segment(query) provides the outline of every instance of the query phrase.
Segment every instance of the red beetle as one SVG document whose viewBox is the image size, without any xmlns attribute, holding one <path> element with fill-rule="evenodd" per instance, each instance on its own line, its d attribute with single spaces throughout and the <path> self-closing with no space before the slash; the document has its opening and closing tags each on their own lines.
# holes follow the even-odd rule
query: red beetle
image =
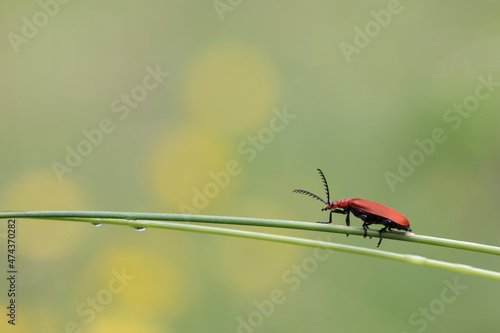
<svg viewBox="0 0 500 333">
<path fill-rule="evenodd" d="M 308 191 L 297 189 L 292 192 L 308 195 L 321 201 L 327 205 L 322 211 L 330 210 L 329 222 L 317 222 L 320 223 L 332 223 L 332 213 L 346 214 L 346 225 L 350 227 L 350 221 L 349 217 L 351 212 L 357 217 L 364 221 L 362 226 L 364 230 L 364 236 L 366 238 L 368 226 L 372 224 L 380 224 L 385 226 L 379 232 L 380 239 L 377 245 L 379 247 L 382 240 L 382 232 L 389 231 L 392 229 L 397 229 L 411 232 L 408 219 L 403 215 L 397 211 L 391 208 L 375 202 L 357 198 L 342 199 L 338 201 L 330 201 L 328 184 L 322 171 L 319 168 L 318 170 L 323 180 L 327 196 L 327 201 Z"/>
</svg>

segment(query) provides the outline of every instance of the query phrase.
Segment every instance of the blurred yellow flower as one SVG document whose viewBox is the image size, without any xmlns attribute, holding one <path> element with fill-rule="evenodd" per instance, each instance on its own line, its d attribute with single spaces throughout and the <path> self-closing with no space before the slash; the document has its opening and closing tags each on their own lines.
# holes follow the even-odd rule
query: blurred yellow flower
<svg viewBox="0 0 500 333">
<path fill-rule="evenodd" d="M 113 285 L 113 308 L 123 308 L 123 312 L 128 313 L 132 316 L 140 318 L 160 315 L 164 317 L 175 317 L 184 312 L 189 298 L 187 284 L 189 280 L 189 273 L 169 257 L 141 247 L 114 247 L 109 249 L 104 253 L 99 253 L 97 267 L 88 268 L 99 273 L 99 284 L 106 289 L 111 280 L 121 275 Z"/>
<path fill-rule="evenodd" d="M 142 333 L 153 333 L 166 332 L 162 327 L 161 331 L 160 328 L 151 324 L 147 319 L 141 322 L 126 317 L 120 316 L 115 317 L 111 316 L 103 316 L 103 320 L 96 320 L 96 322 L 90 325 L 88 330 L 84 330 L 90 333 L 106 333 L 110 332 L 131 333 L 141 332 Z"/>
<path fill-rule="evenodd" d="M 207 184 L 214 181 L 209 174 L 225 169 L 231 155 L 227 146 L 217 134 L 198 127 L 181 127 L 167 132 L 152 145 L 149 156 L 146 160 L 145 167 L 149 185 L 152 190 L 168 208 L 171 211 L 179 211 L 179 205 L 185 205 L 193 206 L 193 201 L 198 191 L 202 191 Z M 224 192 L 220 188 L 219 193 Z"/>
<path fill-rule="evenodd" d="M 184 91 L 184 96 L 186 108 L 191 120 L 200 124 L 212 130 L 220 130 L 232 133 L 239 133 L 251 130 L 262 123 L 268 116 L 270 110 L 274 107 L 277 100 L 278 86 L 275 69 L 264 52 L 252 46 L 239 43 L 226 43 L 224 44 L 217 44 L 200 52 L 194 60 L 189 70 Z"/>
<path fill-rule="evenodd" d="M 11 181 L 4 191 L 3 210 L 81 210 L 86 208 L 86 198 L 77 184 L 68 179 L 60 183 L 52 171 L 44 170 L 34 170 Z M 20 224 L 19 229 L 22 234 L 22 245 L 18 250 L 22 257 L 36 259 L 59 259 L 71 255 L 73 249 L 77 248 L 88 230 L 88 225 L 77 223 L 57 221 L 35 220 L 18 219 Z"/>
</svg>

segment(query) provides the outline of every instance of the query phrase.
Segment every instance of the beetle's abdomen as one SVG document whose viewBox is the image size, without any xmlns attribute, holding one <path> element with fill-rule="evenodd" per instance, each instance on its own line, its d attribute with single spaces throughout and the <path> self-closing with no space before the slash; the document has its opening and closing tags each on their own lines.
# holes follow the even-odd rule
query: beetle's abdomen
<svg viewBox="0 0 500 333">
<path fill-rule="evenodd" d="M 374 202 L 357 198 L 352 199 L 344 199 L 339 201 L 348 200 L 347 205 L 358 210 L 365 212 L 371 215 L 375 215 L 392 221 L 401 226 L 409 226 L 409 221 L 404 215 L 397 211 L 391 208 L 381 204 Z"/>
</svg>

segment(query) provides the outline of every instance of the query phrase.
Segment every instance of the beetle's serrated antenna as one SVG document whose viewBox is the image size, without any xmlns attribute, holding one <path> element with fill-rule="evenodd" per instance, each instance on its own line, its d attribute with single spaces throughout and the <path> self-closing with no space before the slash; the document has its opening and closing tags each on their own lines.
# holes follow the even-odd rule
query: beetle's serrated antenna
<svg viewBox="0 0 500 333">
<path fill-rule="evenodd" d="M 307 195 L 312 197 L 323 202 L 324 203 L 328 205 L 328 202 L 327 202 L 318 196 L 308 191 L 297 189 L 292 192 L 297 193 L 299 193 Z"/>
<path fill-rule="evenodd" d="M 324 184 L 327 196 L 327 200 L 329 204 L 330 201 L 330 197 L 328 184 L 326 180 L 326 178 L 323 173 L 321 169 L 318 168 L 317 170 L 318 170 L 320 174 Z"/>
</svg>

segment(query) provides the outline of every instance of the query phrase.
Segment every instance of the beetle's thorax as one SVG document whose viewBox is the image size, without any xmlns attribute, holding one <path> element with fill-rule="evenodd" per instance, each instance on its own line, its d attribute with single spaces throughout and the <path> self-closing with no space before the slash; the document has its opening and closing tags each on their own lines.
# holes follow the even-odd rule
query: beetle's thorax
<svg viewBox="0 0 500 333">
<path fill-rule="evenodd" d="M 352 199 L 350 198 L 345 198 L 347 199 L 342 199 L 338 201 L 337 200 L 338 206 L 338 207 L 345 208 L 349 205 Z"/>
<path fill-rule="evenodd" d="M 342 208 L 346 208 L 351 200 L 350 198 L 346 199 L 342 199 L 338 201 L 334 200 L 326 206 L 324 210 L 332 210 L 339 207 Z"/>
</svg>

